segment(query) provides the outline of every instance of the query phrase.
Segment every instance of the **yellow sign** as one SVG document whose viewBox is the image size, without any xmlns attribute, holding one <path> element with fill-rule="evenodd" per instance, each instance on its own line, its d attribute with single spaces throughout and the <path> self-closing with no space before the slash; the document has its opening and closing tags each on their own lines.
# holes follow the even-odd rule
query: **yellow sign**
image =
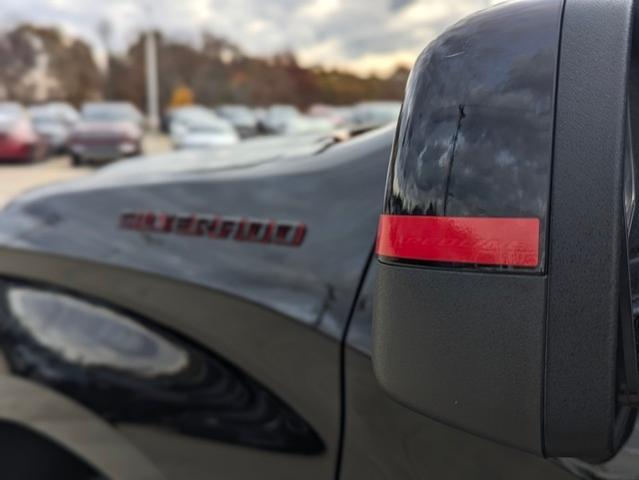
<svg viewBox="0 0 639 480">
<path fill-rule="evenodd" d="M 193 91 L 189 88 L 185 86 L 179 86 L 173 90 L 173 91 L 170 103 L 170 108 L 176 108 L 191 105 L 194 103 L 194 96 Z"/>
</svg>

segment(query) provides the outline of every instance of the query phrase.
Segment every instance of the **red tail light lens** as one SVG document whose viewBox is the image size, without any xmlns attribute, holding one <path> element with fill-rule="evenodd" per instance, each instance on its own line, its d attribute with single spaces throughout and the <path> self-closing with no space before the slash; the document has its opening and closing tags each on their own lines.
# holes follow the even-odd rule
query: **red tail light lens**
<svg viewBox="0 0 639 480">
<path fill-rule="evenodd" d="M 429 262 L 534 268 L 540 264 L 540 220 L 535 218 L 491 218 L 469 217 L 438 217 L 403 215 L 381 215 L 378 232 L 377 255 L 393 259 L 405 259 Z"/>
</svg>

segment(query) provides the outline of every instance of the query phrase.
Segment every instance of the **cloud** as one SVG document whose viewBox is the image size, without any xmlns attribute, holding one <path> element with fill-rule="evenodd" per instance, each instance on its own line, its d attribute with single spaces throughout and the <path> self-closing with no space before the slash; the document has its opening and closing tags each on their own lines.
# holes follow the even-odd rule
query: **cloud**
<svg viewBox="0 0 639 480">
<path fill-rule="evenodd" d="M 227 38 L 236 43 L 249 53 L 263 55 L 286 50 L 294 50 L 305 65 L 321 64 L 333 67 L 348 68 L 365 73 L 375 71 L 384 73 L 391 70 L 397 62 L 411 63 L 425 45 L 447 26 L 469 13 L 488 6 L 492 0 L 179 0 L 111 0 L 99 2 L 80 2 L 76 0 L 2 0 L 0 7 L 0 27 L 7 27 L 24 21 L 61 27 L 70 34 L 81 36 L 100 49 L 103 43 L 98 32 L 98 25 L 106 21 L 111 27 L 111 41 L 114 49 L 123 50 L 140 30 L 152 24 L 172 36 L 189 41 L 197 41 L 202 31 L 209 31 Z M 147 6 L 152 6 L 150 14 Z"/>
</svg>

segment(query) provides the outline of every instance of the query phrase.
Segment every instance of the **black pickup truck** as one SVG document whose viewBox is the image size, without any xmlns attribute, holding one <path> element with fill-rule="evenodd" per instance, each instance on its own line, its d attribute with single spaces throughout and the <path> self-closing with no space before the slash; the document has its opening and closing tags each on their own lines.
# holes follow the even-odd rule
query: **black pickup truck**
<svg viewBox="0 0 639 480">
<path fill-rule="evenodd" d="M 399 124 L 343 141 L 321 136 L 260 139 L 211 152 L 181 153 L 123 161 L 82 179 L 29 192 L 14 200 L 0 215 L 0 470 L 2 479 L 61 478 L 166 479 L 634 479 L 639 477 L 639 434 L 635 428 L 639 381 L 634 314 L 636 236 L 633 229 L 636 161 L 632 153 L 637 85 L 634 1 L 625 0 L 525 0 L 489 8 L 454 25 L 426 48 L 412 70 Z"/>
</svg>

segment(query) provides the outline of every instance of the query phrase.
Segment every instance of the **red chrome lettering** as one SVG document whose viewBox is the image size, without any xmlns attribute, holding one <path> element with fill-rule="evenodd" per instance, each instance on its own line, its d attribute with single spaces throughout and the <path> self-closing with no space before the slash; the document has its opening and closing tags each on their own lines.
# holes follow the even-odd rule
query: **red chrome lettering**
<svg viewBox="0 0 639 480">
<path fill-rule="evenodd" d="M 271 244 L 284 246 L 297 247 L 302 244 L 306 236 L 307 228 L 303 223 L 291 222 L 282 222 L 261 219 L 234 217 L 227 217 L 212 215 L 186 214 L 177 215 L 144 211 L 129 211 L 121 214 L 120 221 L 120 229 L 161 234 L 171 234 L 255 243 Z"/>
</svg>

